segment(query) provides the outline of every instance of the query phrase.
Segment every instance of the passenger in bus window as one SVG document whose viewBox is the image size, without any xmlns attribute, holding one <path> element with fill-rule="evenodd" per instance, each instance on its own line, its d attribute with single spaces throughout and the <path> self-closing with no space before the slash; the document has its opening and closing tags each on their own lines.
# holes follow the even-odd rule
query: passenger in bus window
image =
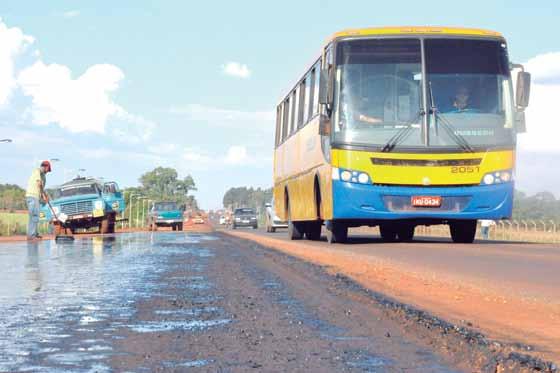
<svg viewBox="0 0 560 373">
<path fill-rule="evenodd" d="M 453 104 L 453 108 L 452 112 L 460 113 L 461 112 L 478 112 L 479 110 L 473 107 L 471 97 L 470 90 L 465 86 L 459 86 L 456 91 L 454 98 Z"/>
</svg>

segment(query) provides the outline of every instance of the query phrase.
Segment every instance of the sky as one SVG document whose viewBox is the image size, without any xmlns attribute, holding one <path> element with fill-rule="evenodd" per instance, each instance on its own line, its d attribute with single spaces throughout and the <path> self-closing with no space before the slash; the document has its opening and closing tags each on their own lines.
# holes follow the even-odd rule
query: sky
<svg viewBox="0 0 560 373">
<path fill-rule="evenodd" d="M 24 187 L 32 169 L 42 159 L 58 159 L 46 183 L 59 184 L 82 169 L 82 174 L 116 181 L 123 187 L 138 185 L 139 175 L 158 166 L 175 167 L 181 177 L 192 175 L 199 189 L 195 194 L 202 208 L 220 208 L 224 191 L 233 186 L 268 187 L 272 185 L 272 160 L 275 105 L 281 96 L 301 74 L 329 36 L 340 29 L 373 26 L 402 25 L 464 26 L 497 30 L 506 37 L 511 61 L 525 64 L 533 78 L 530 107 L 527 112 L 528 133 L 519 135 L 517 187 L 529 193 L 548 190 L 560 196 L 560 174 L 549 165 L 560 163 L 560 125 L 556 109 L 560 100 L 560 41 L 551 29 L 558 21 L 560 1 L 470 1 L 463 8 L 451 1 L 404 1 L 394 2 L 364 1 L 212 1 L 198 2 L 176 1 L 47 1 L 3 0 L 0 4 L 0 138 L 14 139 L 10 144 L 0 143 L 0 183 L 15 183 Z"/>
</svg>

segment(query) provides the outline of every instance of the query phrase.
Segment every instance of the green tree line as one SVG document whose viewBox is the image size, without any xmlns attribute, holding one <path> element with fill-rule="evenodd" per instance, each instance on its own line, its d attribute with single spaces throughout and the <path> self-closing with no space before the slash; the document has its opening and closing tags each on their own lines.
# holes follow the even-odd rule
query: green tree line
<svg viewBox="0 0 560 373">
<path fill-rule="evenodd" d="M 226 191 L 223 198 L 223 206 L 228 209 L 232 209 L 243 207 L 251 207 L 256 209 L 259 211 L 264 211 L 264 207 L 265 203 L 270 202 L 272 198 L 272 188 L 267 189 L 247 187 L 234 187 Z"/>
</svg>

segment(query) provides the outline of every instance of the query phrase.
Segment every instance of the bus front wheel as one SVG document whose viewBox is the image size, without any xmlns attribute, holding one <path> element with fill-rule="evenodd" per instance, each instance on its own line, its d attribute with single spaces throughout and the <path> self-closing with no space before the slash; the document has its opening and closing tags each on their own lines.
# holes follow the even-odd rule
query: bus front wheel
<svg viewBox="0 0 560 373">
<path fill-rule="evenodd" d="M 461 220 L 459 221 L 450 222 L 450 231 L 453 242 L 458 243 L 473 243 L 476 234 L 477 224 L 477 220 Z"/>
<path fill-rule="evenodd" d="M 383 241 L 388 242 L 395 242 L 397 238 L 397 231 L 394 226 L 393 224 L 389 223 L 385 224 L 381 224 L 379 227 L 381 237 Z"/>
<path fill-rule="evenodd" d="M 327 224 L 327 232 L 326 230 L 327 241 L 329 244 L 338 243 L 346 243 L 348 236 L 348 226 L 342 223 L 334 221 L 332 221 Z"/>
<path fill-rule="evenodd" d="M 403 224 L 402 225 L 398 227 L 397 234 L 399 241 L 405 242 L 409 242 L 413 239 L 415 231 L 415 225 Z"/>
</svg>

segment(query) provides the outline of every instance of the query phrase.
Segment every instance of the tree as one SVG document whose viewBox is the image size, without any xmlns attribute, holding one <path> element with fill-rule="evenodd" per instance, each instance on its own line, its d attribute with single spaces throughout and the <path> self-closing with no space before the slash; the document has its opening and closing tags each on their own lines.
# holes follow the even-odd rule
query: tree
<svg viewBox="0 0 560 373">
<path fill-rule="evenodd" d="M 196 186 L 192 177 L 189 175 L 182 179 L 178 179 L 178 174 L 176 170 L 172 168 L 157 167 L 153 170 L 145 173 L 140 178 L 141 188 L 140 186 L 139 191 L 151 199 L 160 200 L 170 200 L 183 203 L 191 202 L 195 201 L 189 195 L 189 191 L 196 191 Z"/>
<path fill-rule="evenodd" d="M 243 187 L 235 187 L 230 189 L 224 194 L 223 201 L 223 206 L 226 208 L 233 209 L 241 207 L 252 207 L 260 211 L 264 210 L 264 205 L 272 199 L 272 188 L 265 189 L 257 188 L 258 189 Z"/>
</svg>

